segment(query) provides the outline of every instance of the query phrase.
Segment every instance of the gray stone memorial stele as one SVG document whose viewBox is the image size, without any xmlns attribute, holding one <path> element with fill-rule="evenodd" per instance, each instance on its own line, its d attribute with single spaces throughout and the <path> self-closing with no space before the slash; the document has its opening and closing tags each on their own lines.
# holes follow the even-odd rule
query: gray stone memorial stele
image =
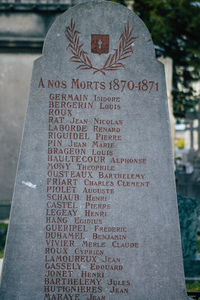
<svg viewBox="0 0 200 300">
<path fill-rule="evenodd" d="M 173 169 L 167 100 L 163 65 L 156 60 L 151 36 L 142 21 L 129 10 L 118 4 L 100 1 L 95 1 L 78 5 L 70 9 L 57 19 L 47 34 L 42 55 L 34 64 L 31 86 L 11 213 L 11 217 L 3 269 L 0 300 L 125 300 L 188 300 L 185 287 Z"/>
</svg>

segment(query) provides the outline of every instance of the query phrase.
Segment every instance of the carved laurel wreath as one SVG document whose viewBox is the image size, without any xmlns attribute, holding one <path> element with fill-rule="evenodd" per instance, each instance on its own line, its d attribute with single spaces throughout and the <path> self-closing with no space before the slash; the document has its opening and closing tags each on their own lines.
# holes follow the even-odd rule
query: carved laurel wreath
<svg viewBox="0 0 200 300">
<path fill-rule="evenodd" d="M 79 38 L 80 32 L 75 29 L 75 22 L 71 18 L 70 26 L 66 27 L 65 34 L 69 42 L 67 49 L 70 49 L 73 55 L 70 59 L 71 62 L 79 63 L 79 66 L 75 69 L 86 70 L 94 70 L 93 74 L 100 72 L 105 75 L 107 71 L 115 71 L 125 67 L 121 61 L 126 59 L 132 55 L 133 51 L 133 44 L 137 37 L 133 37 L 133 28 L 129 29 L 129 22 L 125 27 L 124 31 L 121 35 L 119 39 L 120 41 L 118 49 L 114 49 L 114 54 L 110 54 L 107 59 L 103 67 L 102 68 L 98 68 L 94 66 L 88 55 L 88 53 L 83 50 L 84 43 L 80 44 L 80 40 Z"/>
</svg>

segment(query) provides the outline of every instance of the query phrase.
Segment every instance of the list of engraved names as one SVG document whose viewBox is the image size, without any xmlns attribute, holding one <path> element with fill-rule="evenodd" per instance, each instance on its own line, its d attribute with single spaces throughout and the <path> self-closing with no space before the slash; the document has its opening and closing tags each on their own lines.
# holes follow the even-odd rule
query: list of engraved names
<svg viewBox="0 0 200 300">
<path fill-rule="evenodd" d="M 124 222 L 108 226 L 108 221 L 112 213 L 112 204 L 115 197 L 116 189 L 139 189 L 147 189 L 150 185 L 149 176 L 142 169 L 149 163 L 145 157 L 120 157 L 116 156 L 116 150 L 123 141 L 122 130 L 125 125 L 125 120 L 114 117 L 114 112 L 121 110 L 123 94 L 120 98 L 118 94 L 126 88 L 136 89 L 136 84 L 132 81 L 125 83 L 115 79 L 107 84 L 103 82 L 85 82 L 74 79 L 69 83 L 64 80 L 45 80 L 41 78 L 38 83 L 38 89 L 48 88 L 48 153 L 46 187 L 45 245 L 44 254 L 45 258 L 44 299 L 77 300 L 83 295 L 89 300 L 101 300 L 108 299 L 104 293 L 105 287 L 113 295 L 127 295 L 133 282 L 115 276 L 116 272 L 125 272 L 128 267 L 124 262 L 120 252 L 130 248 L 134 251 L 139 251 L 139 242 L 128 239 L 128 228 Z M 137 89 L 145 94 L 158 89 L 158 83 L 153 84 L 145 79 L 137 83 Z M 92 112 L 95 108 L 96 112 L 104 110 L 109 111 L 112 118 L 105 118 L 93 116 Z M 120 165 L 130 165 L 139 167 L 140 172 L 120 171 Z M 116 96 L 100 96 L 100 92 L 105 89 L 117 91 Z M 106 252 L 108 247 L 115 249 L 113 256 Z M 93 96 L 87 94 L 88 89 L 94 91 Z M 71 93 L 66 92 L 69 86 Z"/>
</svg>

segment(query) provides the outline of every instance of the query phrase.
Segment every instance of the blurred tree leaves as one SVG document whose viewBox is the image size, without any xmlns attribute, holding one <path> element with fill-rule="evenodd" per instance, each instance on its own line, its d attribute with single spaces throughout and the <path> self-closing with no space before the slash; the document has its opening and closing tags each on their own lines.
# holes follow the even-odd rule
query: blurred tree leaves
<svg viewBox="0 0 200 300">
<path fill-rule="evenodd" d="M 169 57 L 173 59 L 173 105 L 175 117 L 180 118 L 184 118 L 187 111 L 194 110 L 199 97 L 193 88 L 192 83 L 200 80 L 200 1 L 194 0 L 135 0 L 133 4 L 133 10 L 144 22 L 151 33 L 153 41 L 156 47 L 156 52 L 157 56 Z M 122 0 L 121 3 L 124 4 L 128 1 Z"/>
</svg>

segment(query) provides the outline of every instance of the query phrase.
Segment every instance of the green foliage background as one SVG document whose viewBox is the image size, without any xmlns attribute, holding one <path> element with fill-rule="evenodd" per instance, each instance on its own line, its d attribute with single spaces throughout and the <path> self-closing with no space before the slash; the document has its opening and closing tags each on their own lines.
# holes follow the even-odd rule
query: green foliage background
<svg viewBox="0 0 200 300">
<path fill-rule="evenodd" d="M 194 111 L 199 98 L 192 85 L 192 83 L 200 80 L 200 1 L 194 0 L 135 0 L 133 4 L 133 10 L 144 22 L 151 33 L 153 41 L 156 47 L 157 56 L 170 57 L 173 61 L 173 106 L 175 118 L 184 118 L 188 110 L 189 111 Z M 113 1 L 115 2 L 119 2 L 125 5 L 127 1 L 122 0 L 120 1 Z"/>
</svg>

